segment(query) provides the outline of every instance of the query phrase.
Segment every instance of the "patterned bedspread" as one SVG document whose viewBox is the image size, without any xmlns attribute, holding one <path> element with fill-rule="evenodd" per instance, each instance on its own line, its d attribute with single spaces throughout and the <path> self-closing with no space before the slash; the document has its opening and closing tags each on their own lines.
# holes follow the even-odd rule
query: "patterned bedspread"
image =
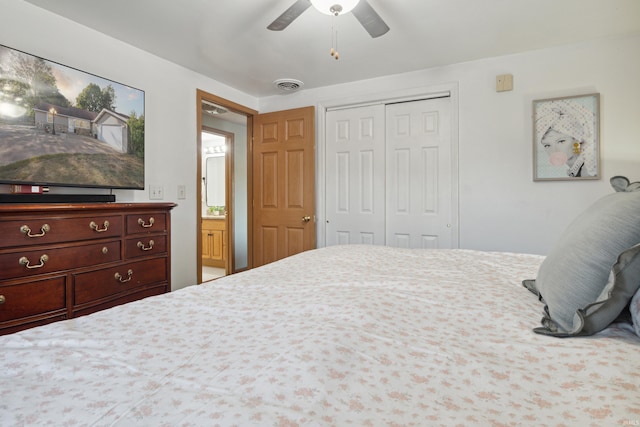
<svg viewBox="0 0 640 427">
<path fill-rule="evenodd" d="M 532 333 L 541 318 L 542 304 L 520 284 L 522 279 L 534 278 L 543 257 L 508 253 L 490 253 L 465 250 L 411 250 L 374 246 L 336 246 L 303 253 L 264 267 L 79 318 L 0 337 L 0 425 L 5 426 L 360 426 L 505 426 L 509 425 L 590 426 L 640 426 L 640 340 L 628 324 L 617 324 L 592 337 L 560 339 Z"/>
</svg>

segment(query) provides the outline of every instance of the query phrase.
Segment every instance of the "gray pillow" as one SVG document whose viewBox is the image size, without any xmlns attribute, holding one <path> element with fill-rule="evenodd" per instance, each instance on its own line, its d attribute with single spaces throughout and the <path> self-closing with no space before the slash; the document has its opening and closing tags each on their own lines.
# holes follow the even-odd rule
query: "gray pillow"
<svg viewBox="0 0 640 427">
<path fill-rule="evenodd" d="M 533 330 L 538 333 L 556 336 L 590 335 L 600 331 L 613 322 L 629 303 L 634 294 L 640 287 L 640 192 L 617 192 L 601 198 L 572 222 L 541 265 L 535 281 L 523 281 L 524 286 L 536 294 L 545 305 L 542 327 Z"/>
</svg>

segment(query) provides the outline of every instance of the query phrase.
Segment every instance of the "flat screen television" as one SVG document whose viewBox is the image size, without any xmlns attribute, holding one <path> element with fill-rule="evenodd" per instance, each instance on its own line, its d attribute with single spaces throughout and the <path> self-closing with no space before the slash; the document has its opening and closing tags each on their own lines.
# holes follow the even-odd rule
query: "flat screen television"
<svg viewBox="0 0 640 427">
<path fill-rule="evenodd" d="M 144 121 L 144 91 L 17 50 L 0 44 L 0 184 L 122 189 L 144 189 Z"/>
</svg>

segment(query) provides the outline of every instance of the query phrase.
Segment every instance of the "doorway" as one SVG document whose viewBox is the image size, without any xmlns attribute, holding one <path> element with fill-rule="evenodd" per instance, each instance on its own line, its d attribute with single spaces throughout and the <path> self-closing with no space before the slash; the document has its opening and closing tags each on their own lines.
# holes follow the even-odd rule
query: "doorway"
<svg viewBox="0 0 640 427">
<path fill-rule="evenodd" d="M 197 280 L 199 284 L 210 279 L 208 268 L 216 268 L 215 276 L 230 274 L 250 268 L 251 262 L 249 255 L 251 212 L 249 208 L 251 173 L 248 164 L 253 117 L 257 112 L 248 108 L 197 89 L 197 203 Z M 207 178 L 207 158 L 215 158 L 210 163 L 212 177 Z M 214 143 L 208 140 L 211 136 L 223 141 Z M 210 181 L 211 193 L 207 195 L 207 185 Z M 211 148 L 212 153 L 207 154 L 207 148 L 216 146 L 220 148 Z M 224 179 L 219 175 L 224 168 Z M 212 262 L 217 265 L 209 266 Z"/>
<path fill-rule="evenodd" d="M 230 181 L 227 164 L 227 148 L 233 146 L 233 134 L 204 126 L 201 132 L 202 164 L 202 218 L 201 223 L 202 251 L 201 255 L 202 263 L 202 281 L 205 282 L 227 275 L 228 265 L 229 258 L 227 252 L 229 234 L 227 220 L 227 191 Z"/>
<path fill-rule="evenodd" d="M 210 236 L 203 232 L 203 197 L 202 134 L 207 128 L 234 136 L 227 146 L 225 157 L 226 203 L 225 228 L 227 245 L 224 249 L 226 258 L 225 273 L 231 274 L 258 266 L 315 247 L 316 226 L 314 173 L 315 119 L 314 108 L 310 107 L 260 114 L 256 111 L 197 89 L 197 218 L 197 269 L 198 283 L 203 283 L 202 267 L 203 242 Z M 271 199 L 277 193 L 282 195 L 282 200 L 278 197 Z M 276 193 L 267 191 L 276 188 L 280 189 Z M 269 222 L 274 218 L 278 220 L 277 224 Z M 271 176 L 267 170 L 277 172 Z"/>
</svg>

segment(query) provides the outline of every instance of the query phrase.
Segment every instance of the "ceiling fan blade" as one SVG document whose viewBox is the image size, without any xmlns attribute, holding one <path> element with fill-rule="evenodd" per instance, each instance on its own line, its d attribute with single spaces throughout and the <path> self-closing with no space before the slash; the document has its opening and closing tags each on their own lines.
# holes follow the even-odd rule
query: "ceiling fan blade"
<svg viewBox="0 0 640 427">
<path fill-rule="evenodd" d="M 282 31 L 297 18 L 307 9 L 311 6 L 310 0 L 298 0 L 270 24 L 267 28 L 273 31 Z"/>
<path fill-rule="evenodd" d="M 381 36 L 387 33 L 390 29 L 384 21 L 366 0 L 360 0 L 357 6 L 352 11 L 353 14 L 370 35 L 374 38 Z"/>
</svg>

